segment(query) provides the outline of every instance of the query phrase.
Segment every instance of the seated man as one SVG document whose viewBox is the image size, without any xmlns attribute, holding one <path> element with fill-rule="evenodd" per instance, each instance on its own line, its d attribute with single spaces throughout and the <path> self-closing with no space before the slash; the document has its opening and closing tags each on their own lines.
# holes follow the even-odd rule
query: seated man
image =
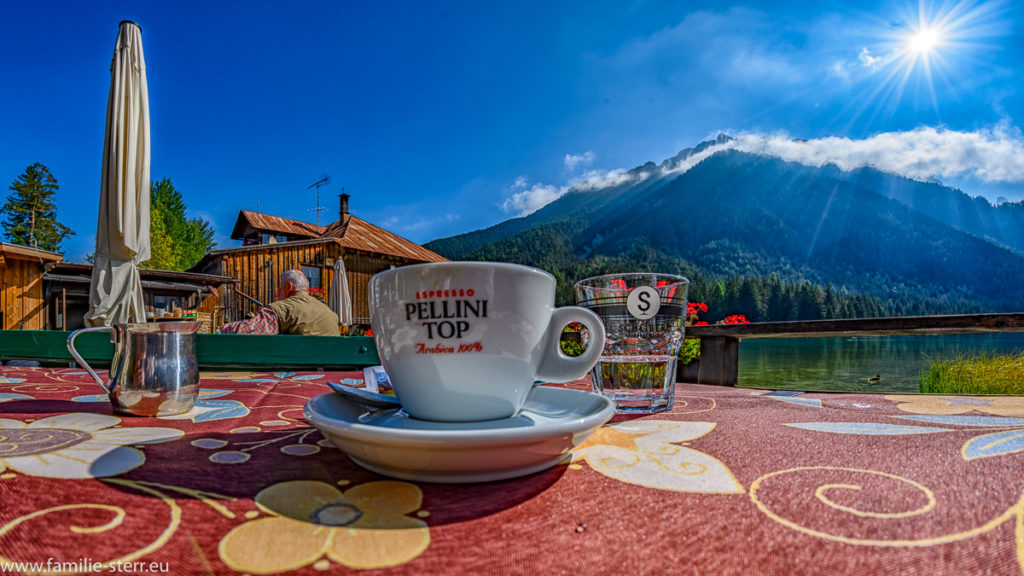
<svg viewBox="0 0 1024 576">
<path fill-rule="evenodd" d="M 281 274 L 279 286 L 275 294 L 275 301 L 259 310 L 256 316 L 250 319 L 228 323 L 221 327 L 220 332 L 232 334 L 286 334 L 339 336 L 339 316 L 322 302 L 308 294 L 309 282 L 305 275 L 299 270 L 292 269 Z"/>
</svg>

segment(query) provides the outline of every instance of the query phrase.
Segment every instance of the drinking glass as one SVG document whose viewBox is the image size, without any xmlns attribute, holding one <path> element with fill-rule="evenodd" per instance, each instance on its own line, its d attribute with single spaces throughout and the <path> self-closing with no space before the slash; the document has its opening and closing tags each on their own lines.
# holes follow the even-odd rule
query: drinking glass
<svg viewBox="0 0 1024 576">
<path fill-rule="evenodd" d="M 671 409 L 674 401 L 677 354 L 683 339 L 689 281 L 684 277 L 666 274 L 640 272 L 604 275 L 585 279 L 574 284 L 577 304 L 596 313 L 605 326 L 606 336 L 602 354 L 592 372 L 593 390 L 613 400 L 619 413 L 653 413 Z"/>
</svg>

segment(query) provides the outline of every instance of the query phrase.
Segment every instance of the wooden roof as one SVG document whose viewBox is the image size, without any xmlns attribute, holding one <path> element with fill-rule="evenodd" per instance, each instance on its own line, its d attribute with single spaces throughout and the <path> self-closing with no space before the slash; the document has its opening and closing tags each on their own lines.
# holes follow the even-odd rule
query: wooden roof
<svg viewBox="0 0 1024 576">
<path fill-rule="evenodd" d="M 141 280 L 166 281 L 177 281 L 186 282 L 198 285 L 208 285 L 219 286 L 225 284 L 233 284 L 239 282 L 235 277 L 230 276 L 180 271 L 140 268 L 139 271 Z M 85 277 L 88 282 L 92 272 L 92 264 L 62 262 L 49 269 L 48 273 L 67 277 L 76 276 Z"/>
<path fill-rule="evenodd" d="M 339 239 L 343 247 L 366 252 L 387 254 L 407 258 L 411 260 L 423 262 L 443 262 L 448 260 L 444 257 L 413 242 L 354 216 L 347 215 L 343 222 L 336 222 L 327 227 L 321 237 Z"/>
<path fill-rule="evenodd" d="M 0 242 L 0 263 L 5 258 L 24 260 L 42 260 L 50 262 L 58 262 L 62 260 L 63 256 L 57 253 L 46 251 L 24 246 Z"/>
<path fill-rule="evenodd" d="M 419 262 L 442 262 L 448 260 L 442 256 L 398 235 L 349 214 L 345 215 L 342 221 L 335 222 L 327 226 L 322 226 L 281 217 L 262 214 L 246 210 L 241 210 L 232 233 L 232 239 L 241 239 L 253 232 L 262 232 L 302 237 L 308 239 L 331 239 L 347 249 L 379 254 L 385 254 Z M 282 242 L 264 247 L 286 247 L 291 242 Z M 216 250 L 211 252 L 223 252 L 233 250 L 229 248 Z"/>
<path fill-rule="evenodd" d="M 231 235 L 231 239 L 242 239 L 255 231 L 306 237 L 307 238 L 316 238 L 321 236 L 325 227 L 292 219 L 254 212 L 247 210 L 241 210 Z"/>
</svg>

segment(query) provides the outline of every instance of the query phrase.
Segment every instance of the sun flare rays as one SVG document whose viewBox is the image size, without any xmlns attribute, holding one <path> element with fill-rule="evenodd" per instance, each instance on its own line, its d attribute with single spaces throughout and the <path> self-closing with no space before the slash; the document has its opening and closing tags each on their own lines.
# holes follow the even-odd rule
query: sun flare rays
<svg viewBox="0 0 1024 576">
<path fill-rule="evenodd" d="M 960 99 L 973 74 L 992 52 L 999 49 L 997 38 L 1005 34 L 1007 3 L 1003 1 L 962 0 L 951 2 L 926 2 L 922 0 L 893 19 L 877 22 L 872 42 L 858 48 L 863 93 L 847 107 L 851 113 L 848 128 L 855 123 L 864 122 L 869 126 L 889 119 L 903 108 L 933 115 L 921 121 L 942 121 L 942 102 Z"/>
</svg>

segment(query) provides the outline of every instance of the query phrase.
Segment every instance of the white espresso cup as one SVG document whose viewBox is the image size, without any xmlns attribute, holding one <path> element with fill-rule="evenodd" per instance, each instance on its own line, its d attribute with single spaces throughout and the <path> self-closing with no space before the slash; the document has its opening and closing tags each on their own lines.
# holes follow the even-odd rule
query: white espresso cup
<svg viewBox="0 0 1024 576">
<path fill-rule="evenodd" d="M 597 362 L 603 349 L 605 330 L 598 316 L 582 307 L 554 307 L 556 279 L 545 271 L 514 264 L 481 262 L 450 262 L 412 265 L 381 272 L 370 280 L 371 323 L 379 356 L 403 409 L 415 418 L 438 421 L 480 421 L 512 417 L 523 407 L 535 381 L 566 382 L 582 378 Z M 579 321 L 590 332 L 590 341 L 582 356 L 570 357 L 561 352 L 560 339 L 565 325 Z"/>
</svg>

